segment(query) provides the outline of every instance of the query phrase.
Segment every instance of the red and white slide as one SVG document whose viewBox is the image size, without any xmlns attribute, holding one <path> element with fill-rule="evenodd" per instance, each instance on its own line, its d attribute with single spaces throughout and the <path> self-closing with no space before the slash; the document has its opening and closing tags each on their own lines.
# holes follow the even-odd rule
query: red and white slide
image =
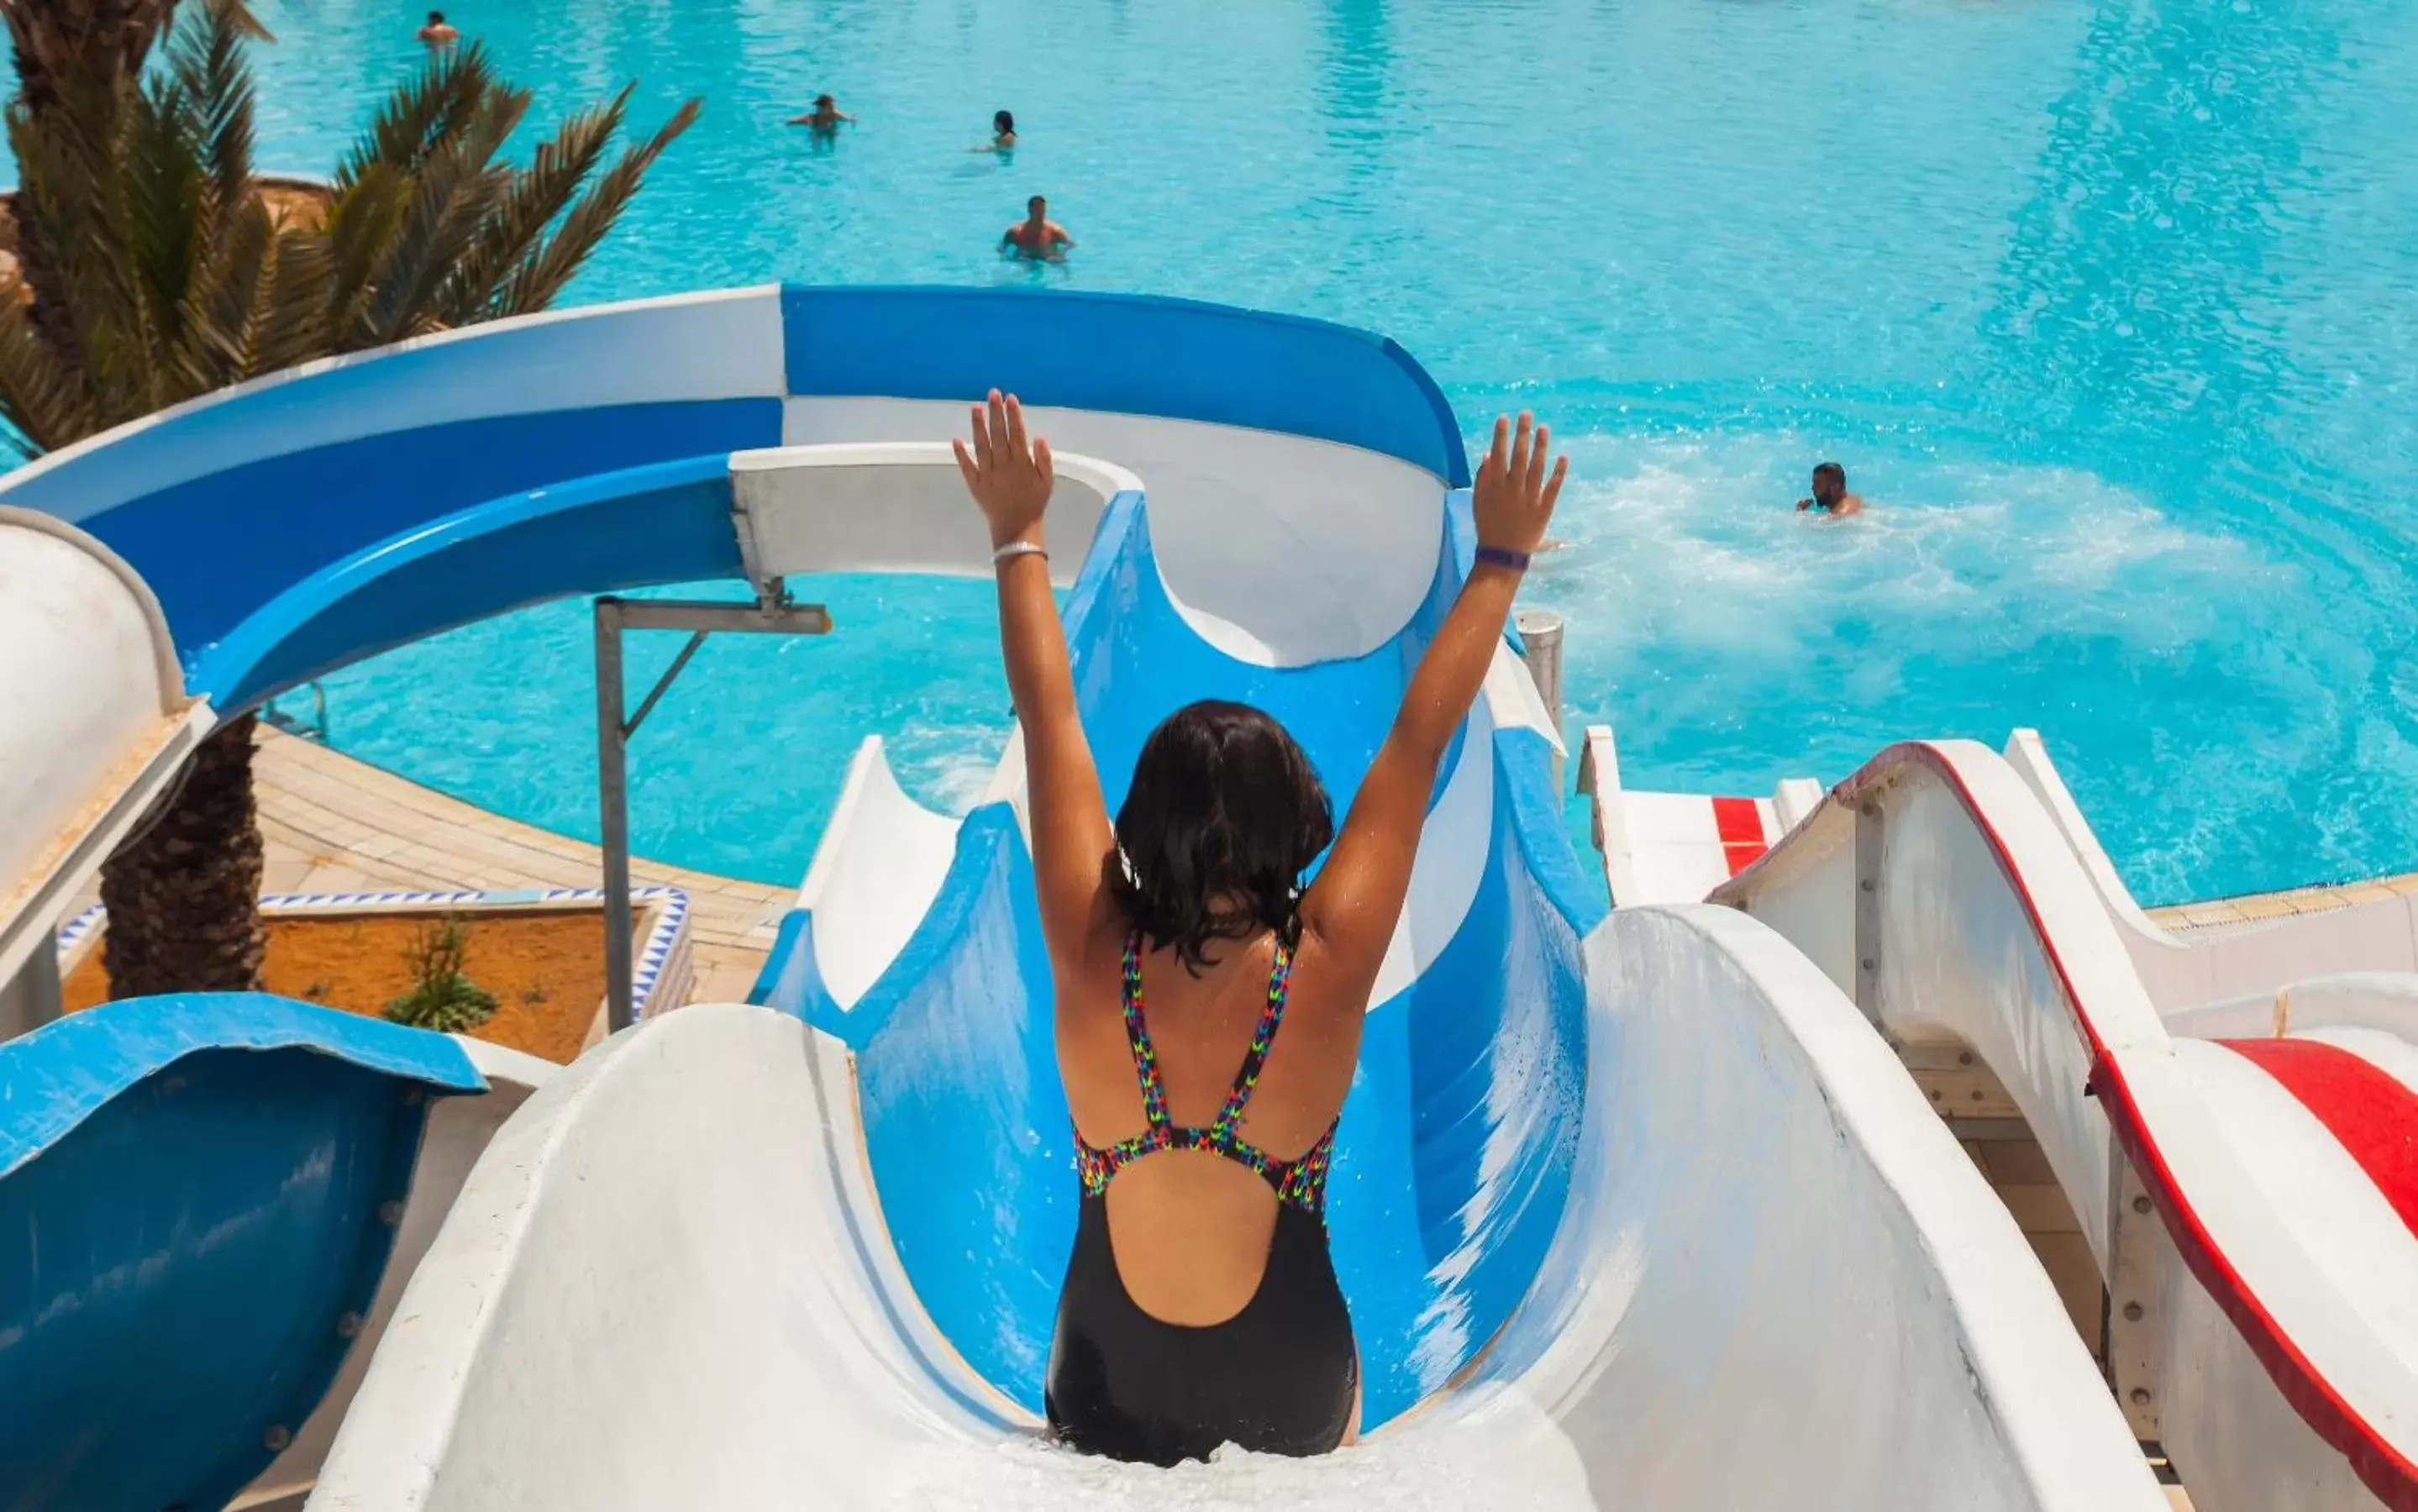
<svg viewBox="0 0 2418 1512">
<path fill-rule="evenodd" d="M 1585 730 L 1578 780 L 1580 791 L 1594 795 L 1595 843 L 1601 856 L 1611 896 L 1616 906 L 1701 901 L 1716 888 L 1752 864 L 1819 802 L 1822 788 L 1811 778 L 1784 779 L 1769 797 L 1739 797 L 1632 790 L 1623 787 L 1612 728 L 1598 725 Z"/>
<path fill-rule="evenodd" d="M 1909 742 L 1887 750 L 1832 790 L 1758 859 L 1712 888 L 1709 898 L 1754 915 L 1813 958 L 1894 1043 L 1968 1048 L 2006 1084 L 2074 1210 L 2109 1291 L 2108 1374 L 2139 1437 L 2161 1442 L 2201 1512 L 2418 1506 L 2418 984 L 2409 908 L 2401 903 L 2194 939 L 2167 935 L 2131 904 L 2044 760 L 2028 761 L 2019 735 L 2013 761 L 1972 741 Z"/>
</svg>

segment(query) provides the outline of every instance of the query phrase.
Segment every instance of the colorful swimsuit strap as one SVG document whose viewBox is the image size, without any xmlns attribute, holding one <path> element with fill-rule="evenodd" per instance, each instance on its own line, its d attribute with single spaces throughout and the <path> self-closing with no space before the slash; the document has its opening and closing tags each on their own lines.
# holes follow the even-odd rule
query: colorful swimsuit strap
<svg viewBox="0 0 2418 1512">
<path fill-rule="evenodd" d="M 1140 969 L 1141 931 L 1129 930 L 1125 946 L 1122 966 L 1121 1005 L 1127 1039 L 1142 1095 L 1147 1126 L 1155 1135 L 1171 1125 L 1164 1088 L 1143 1015 Z"/>
<path fill-rule="evenodd" d="M 1110 1178 L 1129 1161 L 1152 1151 L 1173 1148 L 1208 1148 L 1255 1169 L 1275 1185 L 1278 1198 L 1318 1213 L 1322 1208 L 1336 1124 L 1304 1155 L 1291 1162 L 1274 1159 L 1239 1137 L 1237 1126 L 1251 1096 L 1284 1014 L 1293 951 L 1281 936 L 1278 939 L 1263 1014 L 1230 1093 L 1216 1121 L 1209 1125 L 1179 1127 L 1172 1123 L 1144 1012 L 1140 975 L 1141 934 L 1129 932 L 1124 950 L 1121 998 L 1126 1033 L 1143 1099 L 1146 1131 L 1100 1150 L 1090 1146 L 1077 1134 L 1078 1167 L 1086 1192 L 1103 1193 Z"/>
<path fill-rule="evenodd" d="M 1232 1139 L 1246 1107 L 1251 1096 L 1282 1017 L 1288 991 L 1293 952 L 1280 933 L 1276 941 L 1263 1010 L 1230 1093 L 1212 1127 L 1220 1139 Z"/>
</svg>

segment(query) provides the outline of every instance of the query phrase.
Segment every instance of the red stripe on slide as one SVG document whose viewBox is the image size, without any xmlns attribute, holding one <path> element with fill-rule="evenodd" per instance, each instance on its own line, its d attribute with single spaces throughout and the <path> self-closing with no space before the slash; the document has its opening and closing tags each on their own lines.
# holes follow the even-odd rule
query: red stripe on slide
<svg viewBox="0 0 2418 1512">
<path fill-rule="evenodd" d="M 1726 847 L 1749 843 L 1761 847 L 1765 840 L 1762 822 L 1754 801 L 1751 799 L 1715 797 L 1710 800 L 1721 842 Z"/>
<path fill-rule="evenodd" d="M 1735 877 L 1761 857 L 1767 848 L 1762 820 L 1752 799 L 1714 797 L 1711 801 L 1717 831 L 1723 848 L 1729 875 Z"/>
<path fill-rule="evenodd" d="M 2322 1440 L 2346 1457 L 2364 1484 L 2393 1512 L 2418 1512 L 2418 1469 L 2315 1365 L 2244 1282 L 2174 1175 L 2133 1092 L 2125 1068 L 2108 1048 L 2069 966 L 2045 924 L 2025 872 L 1984 811 L 1955 759 L 1939 748 L 1919 741 L 1890 746 L 1831 791 L 1829 804 L 1850 808 L 1904 768 L 1925 770 L 1948 787 L 1985 839 L 2003 877 L 2020 900 L 2092 1063 L 2087 1088 L 2102 1101 L 2124 1152 L 2139 1171 L 2177 1247 L 2195 1276 L 2233 1323 L 2288 1402 Z M 1736 904 L 1742 900 L 1723 885 L 1709 900 Z"/>
<path fill-rule="evenodd" d="M 2414 1234 L 2418 1234 L 2418 1099 L 2402 1082 L 2349 1050 L 2320 1041 L 2288 1039 L 2218 1041 L 2265 1071 L 2322 1123 L 2358 1165 Z"/>
</svg>

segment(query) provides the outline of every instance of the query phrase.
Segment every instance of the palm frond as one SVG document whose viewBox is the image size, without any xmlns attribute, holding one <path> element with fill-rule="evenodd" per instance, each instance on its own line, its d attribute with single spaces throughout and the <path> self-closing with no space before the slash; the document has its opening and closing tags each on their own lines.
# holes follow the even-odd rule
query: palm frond
<svg viewBox="0 0 2418 1512">
<path fill-rule="evenodd" d="M 176 357 L 179 361 L 178 387 L 194 395 L 230 385 L 261 371 L 257 363 L 263 288 L 272 274 L 275 233 L 268 206 L 256 194 L 229 216 L 222 235 L 211 243 L 206 263 L 188 294 L 181 318 L 190 337 Z"/>
<path fill-rule="evenodd" d="M 645 172 L 662 153 L 696 117 L 702 102 L 691 98 L 648 141 L 630 147 L 573 206 L 550 238 L 513 271 L 489 306 L 489 315 L 497 317 L 534 313 L 547 307 L 609 230 L 643 181 Z"/>
<path fill-rule="evenodd" d="M 607 166 L 605 159 L 626 120 L 630 88 L 571 115 L 521 168 L 501 156 L 526 116 L 531 95 L 500 81 L 477 46 L 440 55 L 392 93 L 344 160 L 318 224 L 280 224 L 255 181 L 256 96 L 244 52 L 258 24 L 240 0 L 190 0 L 155 69 L 71 69 L 46 76 L 38 105 L 26 90 L 7 111 L 8 137 L 21 165 L 16 207 L 31 307 L 0 298 L 0 423 L 29 448 L 54 447 L 169 403 L 324 355 L 390 343 L 448 326 L 541 309 L 555 299 L 620 215 L 654 161 L 698 114 L 694 100 Z M 59 14 L 149 8 L 145 51 L 169 19 L 175 0 L 0 0 L 0 13 L 26 58 L 76 60 L 94 41 Z"/>
<path fill-rule="evenodd" d="M 207 0 L 198 21 L 181 23 L 170 36 L 167 74 L 186 102 L 213 190 L 212 220 L 222 221 L 253 196 L 254 91 L 243 53 L 245 12 L 238 0 Z"/>
<path fill-rule="evenodd" d="M 375 164 L 406 174 L 416 172 L 446 136 L 472 115 L 485 97 L 503 86 L 496 79 L 482 45 L 474 43 L 436 53 L 411 79 L 396 88 L 337 169 L 335 182 L 339 197 L 361 179 Z M 526 107 L 527 92 L 514 90 Z"/>
<path fill-rule="evenodd" d="M 441 298 L 437 317 L 448 325 L 465 324 L 483 317 L 506 278 L 522 262 L 548 226 L 558 219 L 598 163 L 621 124 L 633 89 L 626 86 L 612 99 L 577 111 L 533 155 L 528 168 L 515 173 L 470 245 L 463 253 Z"/>
<path fill-rule="evenodd" d="M 368 307 L 375 296 L 378 272 L 391 262 L 393 245 L 410 211 L 415 187 L 413 175 L 384 163 L 370 163 L 351 190 L 339 195 L 329 207 L 324 237 L 328 254 L 327 306 L 321 329 L 332 351 L 352 350 L 375 344 L 368 337 Z"/>
<path fill-rule="evenodd" d="M 438 325 L 441 296 L 512 179 L 511 172 L 494 161 L 526 108 L 526 99 L 513 91 L 492 91 L 470 119 L 428 158 L 416 178 L 412 203 L 377 275 L 377 289 L 367 309 L 366 342 L 379 345 L 423 332 Z"/>
<path fill-rule="evenodd" d="M 121 82 L 65 81 L 59 106 L 38 114 L 15 105 L 9 115 L 10 138 L 21 174 L 16 211 L 29 252 L 38 241 L 43 255 L 25 264 L 30 278 L 38 267 L 51 274 L 51 287 L 37 286 L 36 326 L 60 356 L 80 367 L 104 418 L 130 418 L 141 409 L 119 413 L 145 385 L 142 354 L 146 339 L 139 271 L 130 254 L 123 148 L 134 92 Z"/>
<path fill-rule="evenodd" d="M 13 297 L 14 290 L 0 289 L 0 417 L 20 450 L 29 455 L 62 447 L 95 432 L 104 425 L 79 368 L 54 351 L 38 334 L 26 307 Z"/>
<path fill-rule="evenodd" d="M 146 386 L 155 405 L 172 401 L 168 375 L 184 363 L 185 350 L 193 334 L 185 327 L 186 297 L 204 263 L 206 242 L 214 228 L 208 182 L 195 151 L 193 104 L 173 82 L 164 82 L 140 98 L 130 111 L 120 176 L 127 198 L 123 252 L 130 260 L 152 350 Z"/>
<path fill-rule="evenodd" d="M 286 228 L 280 230 L 271 245 L 271 270 L 257 290 L 253 319 L 256 333 L 251 374 L 277 372 L 340 349 L 329 324 L 334 305 L 335 261 L 329 238 L 321 232 Z"/>
</svg>

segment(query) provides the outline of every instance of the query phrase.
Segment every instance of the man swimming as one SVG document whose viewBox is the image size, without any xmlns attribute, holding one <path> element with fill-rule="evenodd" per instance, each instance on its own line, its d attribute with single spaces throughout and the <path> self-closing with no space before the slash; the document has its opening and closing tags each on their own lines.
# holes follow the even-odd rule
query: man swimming
<svg viewBox="0 0 2418 1512">
<path fill-rule="evenodd" d="M 807 126 L 817 135 L 835 135 L 838 125 L 854 122 L 855 117 L 838 110 L 834 96 L 826 92 L 818 96 L 810 112 L 790 119 L 788 124 Z"/>
<path fill-rule="evenodd" d="M 433 49 L 444 48 L 457 42 L 460 35 L 457 29 L 449 23 L 441 10 L 431 10 L 427 14 L 426 23 L 416 32 L 416 38 Z"/>
<path fill-rule="evenodd" d="M 1036 260 L 1059 261 L 1076 244 L 1063 227 L 1048 219 L 1046 197 L 1034 194 L 1028 202 L 1028 218 L 1007 228 L 999 243 L 1002 251 L 1013 250 L 1019 257 Z"/>
<path fill-rule="evenodd" d="M 1798 500 L 1796 507 L 1799 512 L 1823 512 L 1842 518 L 1861 513 L 1865 502 L 1857 495 L 1847 491 L 1845 473 L 1841 464 L 1827 461 L 1815 466 L 1812 475 L 1813 496 Z"/>
</svg>

